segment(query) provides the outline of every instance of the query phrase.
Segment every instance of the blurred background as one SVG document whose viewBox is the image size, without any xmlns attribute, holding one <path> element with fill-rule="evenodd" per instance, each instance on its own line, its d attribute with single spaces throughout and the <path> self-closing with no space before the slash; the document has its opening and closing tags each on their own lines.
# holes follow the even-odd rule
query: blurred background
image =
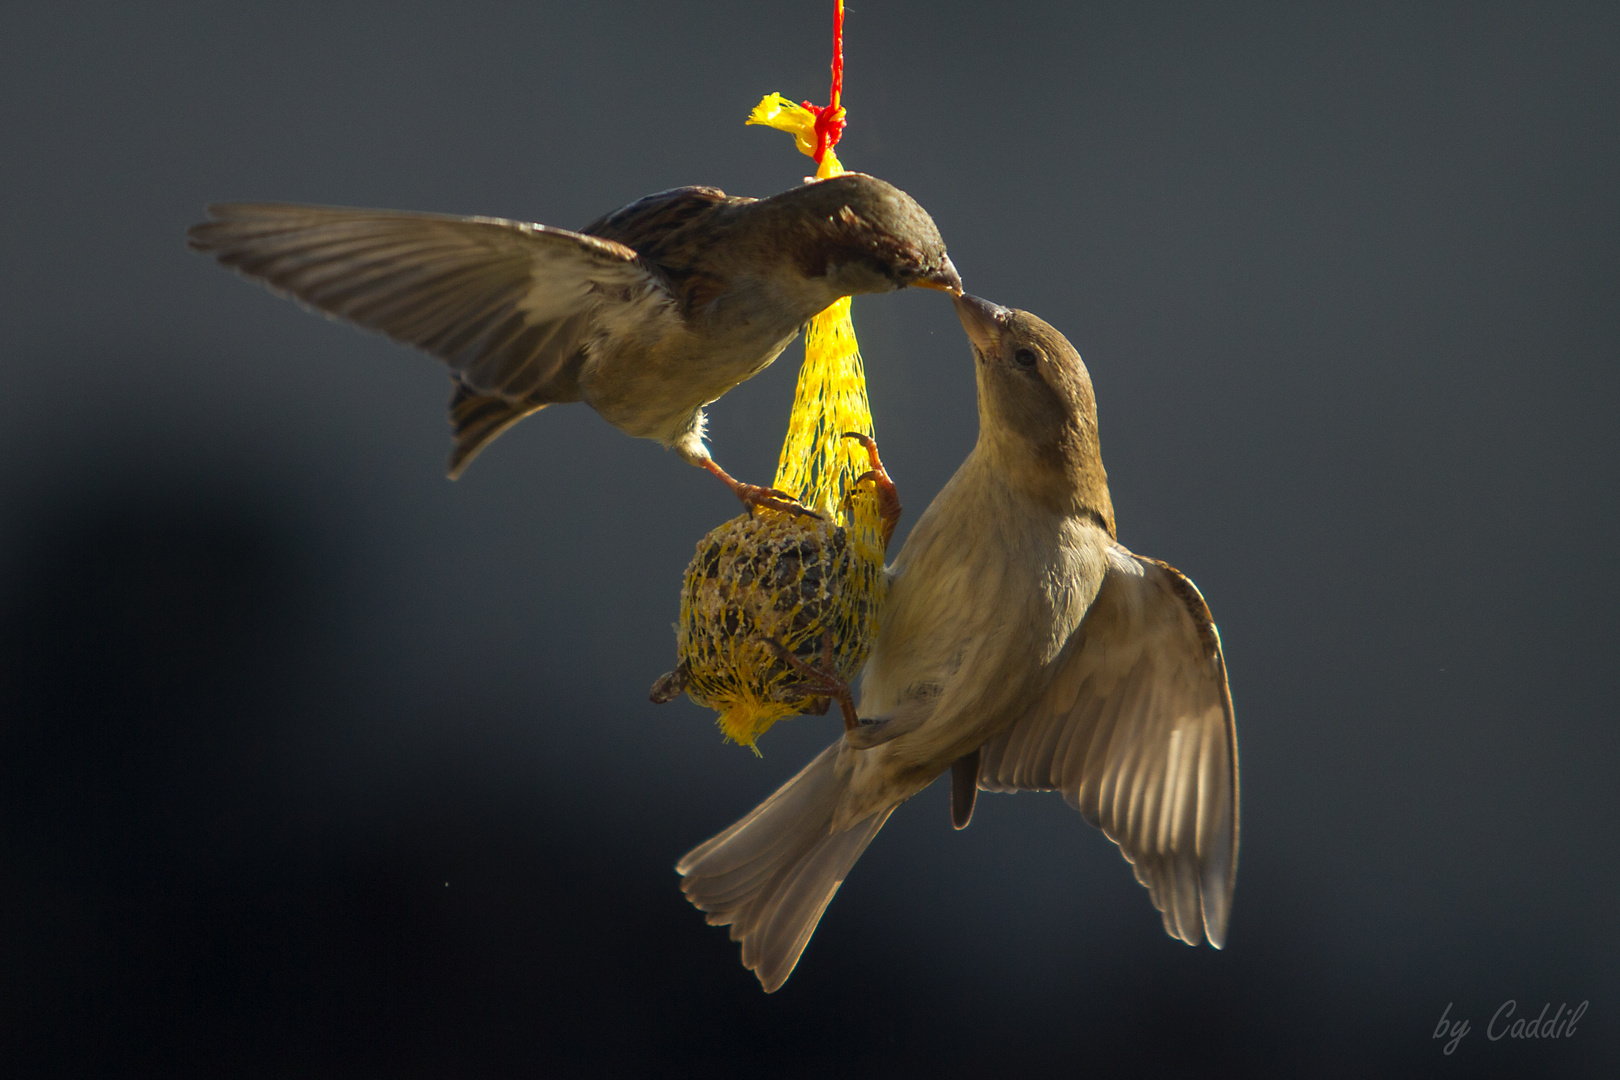
<svg viewBox="0 0 1620 1080">
<path fill-rule="evenodd" d="M 8 12 L 0 46 L 0 1068 L 13 1076 L 884 1075 L 1612 1075 L 1620 1061 L 1620 731 L 1614 706 L 1620 289 L 1620 7 L 1596 4 L 1179 4 L 851 2 L 843 160 L 899 184 L 933 211 L 972 292 L 1039 313 L 1070 335 L 1091 367 L 1122 541 L 1193 576 L 1223 631 L 1241 736 L 1244 840 L 1234 915 L 1225 952 L 1173 943 L 1116 850 L 1054 796 L 984 796 L 970 830 L 953 834 L 940 785 L 900 810 L 851 875 L 786 989 L 770 998 L 676 889 L 675 858 L 753 806 L 837 733 L 837 716 L 783 722 L 751 753 L 723 743 L 707 711 L 645 698 L 672 660 L 680 574 L 700 535 L 738 510 L 720 483 L 577 407 L 554 408 L 505 434 L 458 483 L 445 482 L 447 379 L 432 359 L 305 313 L 184 250 L 184 233 L 211 200 L 273 199 L 498 215 L 573 227 L 645 193 L 692 182 L 766 196 L 812 170 L 783 134 L 741 124 L 762 93 L 826 100 L 831 3 L 67 4 Z M 971 358 L 949 303 L 914 290 L 855 303 L 882 450 L 914 520 L 974 444 Z M 739 477 L 765 481 L 774 467 L 800 353 L 798 347 L 712 410 L 713 451 Z M 1591 1002 L 1573 1038 L 1490 1042 L 1487 1022 L 1510 999 L 1519 1015 Z M 1450 1057 L 1432 1036 L 1446 1009 L 1472 1027 Z"/>
</svg>

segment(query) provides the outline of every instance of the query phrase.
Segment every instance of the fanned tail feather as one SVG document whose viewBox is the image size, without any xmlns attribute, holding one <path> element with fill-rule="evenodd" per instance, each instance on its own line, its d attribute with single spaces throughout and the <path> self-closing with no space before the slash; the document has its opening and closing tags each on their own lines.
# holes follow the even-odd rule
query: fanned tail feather
<svg viewBox="0 0 1620 1080">
<path fill-rule="evenodd" d="M 844 831 L 832 832 L 832 822 L 844 785 L 835 768 L 841 743 L 833 744 L 745 818 L 687 854 L 675 867 L 684 877 L 682 891 L 695 906 L 707 913 L 710 925 L 731 925 L 730 937 L 742 945 L 742 964 L 755 972 L 766 992 L 778 990 L 791 974 L 825 910 L 851 868 L 885 822 L 891 810 L 880 811 Z"/>
<path fill-rule="evenodd" d="M 453 430 L 454 446 L 447 465 L 449 479 L 456 480 L 476 456 L 487 444 L 519 420 L 546 406 L 527 402 L 513 402 L 498 396 L 481 394 L 471 390 L 458 379 L 452 379 L 454 389 L 449 408 L 449 420 Z"/>
</svg>

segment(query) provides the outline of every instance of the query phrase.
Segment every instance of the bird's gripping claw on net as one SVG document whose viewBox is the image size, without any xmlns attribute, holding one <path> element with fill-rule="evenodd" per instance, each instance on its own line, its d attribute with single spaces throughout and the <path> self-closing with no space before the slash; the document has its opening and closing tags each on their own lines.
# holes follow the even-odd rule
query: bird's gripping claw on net
<svg viewBox="0 0 1620 1080">
<path fill-rule="evenodd" d="M 874 636 L 884 588 L 883 554 L 901 507 L 878 457 L 861 358 L 846 296 L 814 317 L 805 332 L 805 357 L 773 487 L 794 497 L 819 518 L 764 504 L 712 531 L 700 541 L 686 574 L 677 626 L 678 667 L 655 683 L 651 699 L 661 703 L 685 692 L 696 702 L 719 711 L 719 727 L 728 738 L 749 747 L 779 718 L 802 713 L 822 713 L 835 698 L 849 723 L 848 684 L 861 669 Z M 794 104 L 776 92 L 765 97 L 746 120 L 793 134 L 798 149 L 817 162 L 816 180 L 844 172 L 834 150 L 847 122 L 842 100 L 842 2 L 836 4 L 830 104 Z"/>
</svg>

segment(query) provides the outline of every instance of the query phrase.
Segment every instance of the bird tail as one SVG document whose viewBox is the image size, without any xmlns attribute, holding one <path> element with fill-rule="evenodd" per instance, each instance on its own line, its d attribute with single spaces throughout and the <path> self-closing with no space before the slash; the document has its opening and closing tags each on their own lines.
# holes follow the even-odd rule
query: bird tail
<svg viewBox="0 0 1620 1080">
<path fill-rule="evenodd" d="M 447 467 L 449 479 L 456 480 L 476 456 L 488 443 L 519 420 L 546 406 L 542 403 L 513 402 L 499 396 L 476 393 L 452 375 L 453 392 L 449 408 L 449 417 L 453 432 L 454 445 Z"/>
<path fill-rule="evenodd" d="M 755 972 L 766 992 L 774 992 L 789 978 L 824 911 L 851 868 L 885 822 L 892 808 L 882 810 L 841 832 L 832 831 L 834 817 L 845 783 L 834 770 L 841 744 L 834 743 L 745 818 L 682 857 L 675 870 L 685 877 L 681 889 L 712 925 L 731 925 L 731 940 L 742 942 L 742 964 Z"/>
</svg>

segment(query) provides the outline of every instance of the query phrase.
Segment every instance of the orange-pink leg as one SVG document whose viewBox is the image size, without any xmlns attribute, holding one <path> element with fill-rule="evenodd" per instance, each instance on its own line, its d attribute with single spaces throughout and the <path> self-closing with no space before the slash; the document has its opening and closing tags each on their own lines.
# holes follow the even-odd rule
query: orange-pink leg
<svg viewBox="0 0 1620 1080">
<path fill-rule="evenodd" d="M 839 703 L 846 731 L 853 731 L 860 725 L 849 684 L 837 677 L 833 670 L 832 638 L 830 631 L 823 634 L 823 663 L 826 670 L 819 670 L 806 664 L 777 640 L 769 638 L 758 639 L 781 659 L 806 678 L 797 685 L 816 696 L 835 700 Z"/>
<path fill-rule="evenodd" d="M 869 436 L 859 433 L 844 433 L 842 437 L 860 442 L 867 452 L 872 469 L 857 479 L 857 484 L 872 479 L 878 500 L 882 530 L 882 542 L 886 550 L 901 516 L 902 508 L 896 487 L 887 473 L 880 459 L 875 441 Z"/>
<path fill-rule="evenodd" d="M 725 483 L 751 513 L 755 506 L 766 506 L 780 511 L 797 514 L 819 520 L 821 515 L 799 503 L 793 496 L 778 489 L 745 483 L 736 480 L 727 473 L 711 458 L 701 458 L 697 463 Z"/>
</svg>

